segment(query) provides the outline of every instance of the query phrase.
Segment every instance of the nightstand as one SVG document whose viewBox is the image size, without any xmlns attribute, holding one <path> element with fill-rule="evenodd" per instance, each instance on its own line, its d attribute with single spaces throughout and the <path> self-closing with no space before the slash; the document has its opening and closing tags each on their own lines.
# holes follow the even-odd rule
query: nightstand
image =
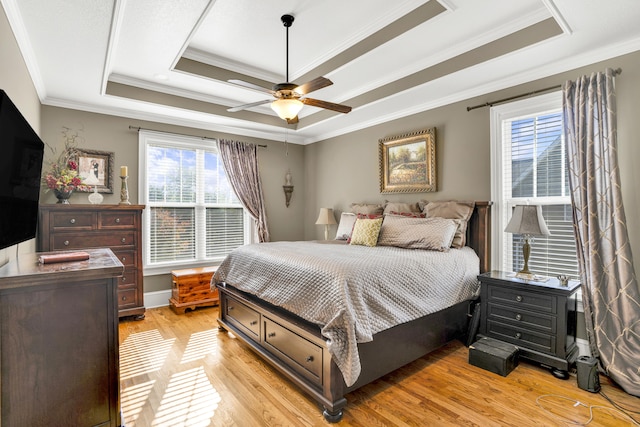
<svg viewBox="0 0 640 427">
<path fill-rule="evenodd" d="M 567 286 L 561 286 L 558 279 L 550 278 L 546 281 L 527 281 L 516 278 L 513 273 L 493 271 L 478 275 L 481 286 L 481 314 L 479 335 L 493 338 L 516 345 L 519 350 L 519 357 L 550 367 L 553 375 L 564 379 L 568 378 L 568 370 L 578 357 L 578 349 L 575 342 L 576 320 L 576 295 L 581 283 L 571 280 Z"/>
</svg>

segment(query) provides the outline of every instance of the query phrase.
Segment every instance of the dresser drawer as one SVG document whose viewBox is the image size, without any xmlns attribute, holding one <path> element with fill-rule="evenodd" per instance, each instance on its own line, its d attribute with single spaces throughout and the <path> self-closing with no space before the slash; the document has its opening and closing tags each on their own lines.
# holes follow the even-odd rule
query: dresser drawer
<svg viewBox="0 0 640 427">
<path fill-rule="evenodd" d="M 227 297 L 226 312 L 226 318 L 250 336 L 256 340 L 259 340 L 260 334 L 260 314 L 249 307 L 233 298 Z"/>
<path fill-rule="evenodd" d="M 487 315 L 489 319 L 512 323 L 516 326 L 529 329 L 537 329 L 549 334 L 556 334 L 557 330 L 557 317 L 552 315 L 543 314 L 536 312 L 532 312 L 509 306 L 490 303 L 488 305 L 488 311 Z"/>
<path fill-rule="evenodd" d="M 70 211 L 72 212 L 60 212 L 50 213 L 51 217 L 52 231 L 77 230 L 90 230 L 94 229 L 95 217 L 94 213 L 90 212 Z"/>
<path fill-rule="evenodd" d="M 52 250 L 62 250 L 66 249 L 106 247 L 131 246 L 135 244 L 135 232 L 118 231 L 109 233 L 77 233 L 79 234 L 64 233 L 54 234 L 51 238 L 53 244 Z"/>
<path fill-rule="evenodd" d="M 136 223 L 136 212 L 113 211 L 115 212 L 108 211 L 104 212 L 98 212 L 98 229 L 130 229 L 134 227 Z"/>
<path fill-rule="evenodd" d="M 277 323 L 265 317 L 264 320 L 264 338 L 265 347 L 278 356 L 282 361 L 313 382 L 320 385 L 322 384 L 322 349 L 318 346 Z"/>
<path fill-rule="evenodd" d="M 489 319 L 487 321 L 487 335 L 494 338 L 520 346 L 535 350 L 549 354 L 554 354 L 556 347 L 556 336 L 526 329 Z"/>
<path fill-rule="evenodd" d="M 122 249 L 114 248 L 112 250 L 114 254 L 120 261 L 125 267 L 131 266 L 133 267 L 137 267 L 137 258 L 135 250 L 129 249 Z"/>
<path fill-rule="evenodd" d="M 138 306 L 137 295 L 137 291 L 134 287 L 130 289 L 118 289 L 117 293 L 118 299 L 118 309 L 120 310 L 129 308 L 133 308 Z"/>
<path fill-rule="evenodd" d="M 131 286 L 135 287 L 137 284 L 137 272 L 138 274 L 137 268 L 133 267 L 125 267 L 124 271 L 122 276 L 118 278 L 118 286 L 119 288 Z"/>
<path fill-rule="evenodd" d="M 488 286 L 488 303 L 496 303 L 542 313 L 557 314 L 557 300 L 553 295 L 539 293 L 499 286 Z"/>
</svg>

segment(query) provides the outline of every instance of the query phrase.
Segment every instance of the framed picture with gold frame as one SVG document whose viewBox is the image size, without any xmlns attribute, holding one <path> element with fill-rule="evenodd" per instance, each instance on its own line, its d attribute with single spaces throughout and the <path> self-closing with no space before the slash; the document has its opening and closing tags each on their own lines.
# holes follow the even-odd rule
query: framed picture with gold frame
<svg viewBox="0 0 640 427">
<path fill-rule="evenodd" d="M 92 189 L 86 191 L 93 191 L 93 187 L 97 186 L 99 193 L 113 193 L 113 181 L 114 153 L 95 150 L 78 150 L 77 151 L 78 175 L 83 178 L 83 183 Z"/>
<path fill-rule="evenodd" d="M 387 138 L 379 139 L 379 159 L 380 193 L 432 192 L 436 191 L 436 164 L 435 141 L 435 128 L 430 128 L 425 130 Z"/>
</svg>

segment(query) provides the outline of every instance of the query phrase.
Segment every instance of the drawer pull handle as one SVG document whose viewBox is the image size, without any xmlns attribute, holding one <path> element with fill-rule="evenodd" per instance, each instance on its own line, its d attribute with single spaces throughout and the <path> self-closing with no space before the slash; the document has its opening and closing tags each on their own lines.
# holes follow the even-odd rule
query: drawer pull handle
<svg viewBox="0 0 640 427">
<path fill-rule="evenodd" d="M 270 338 L 274 338 L 276 335 L 276 333 L 274 332 L 272 332 L 268 334 L 269 339 Z"/>
<path fill-rule="evenodd" d="M 126 242 L 126 238 L 123 237 L 121 240 L 122 243 L 125 243 Z"/>
<path fill-rule="evenodd" d="M 76 223 L 76 219 L 75 218 L 71 218 L 70 221 L 71 224 L 75 224 Z"/>
<path fill-rule="evenodd" d="M 126 296 L 122 296 L 121 300 L 124 301 L 128 300 L 127 299 L 127 297 Z"/>
<path fill-rule="evenodd" d="M 71 243 L 67 240 L 66 240 L 62 243 L 66 246 L 67 246 Z"/>
<path fill-rule="evenodd" d="M 125 262 L 126 261 L 126 257 L 123 256 L 122 258 L 122 262 Z"/>
<path fill-rule="evenodd" d="M 234 309 L 234 306 L 228 306 L 228 311 L 230 311 Z"/>
<path fill-rule="evenodd" d="M 306 362 L 312 362 L 314 361 L 314 357 L 312 356 L 307 356 L 306 360 L 305 358 Z"/>
<path fill-rule="evenodd" d="M 517 295 L 515 299 L 516 299 L 517 302 L 522 302 L 523 298 L 522 296 L 518 295 Z"/>
<path fill-rule="evenodd" d="M 120 222 L 120 218 L 116 218 L 115 221 L 115 222 L 119 224 Z"/>
<path fill-rule="evenodd" d="M 523 335 L 519 332 L 518 331 L 515 335 L 516 340 L 517 339 L 520 339 L 522 336 Z"/>
<path fill-rule="evenodd" d="M 522 319 L 522 315 L 521 314 L 517 314 L 515 317 L 516 320 L 519 321 Z"/>
<path fill-rule="evenodd" d="M 126 277 L 123 276 L 122 279 L 123 283 L 124 282 L 126 281 Z"/>
<path fill-rule="evenodd" d="M 251 325 L 253 326 L 257 324 L 258 323 L 255 319 L 254 321 L 251 321 L 250 324 Z"/>
</svg>

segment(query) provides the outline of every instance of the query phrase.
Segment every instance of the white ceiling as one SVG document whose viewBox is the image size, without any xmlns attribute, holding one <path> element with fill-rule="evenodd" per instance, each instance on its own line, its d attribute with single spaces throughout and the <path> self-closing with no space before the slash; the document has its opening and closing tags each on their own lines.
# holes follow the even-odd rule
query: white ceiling
<svg viewBox="0 0 640 427">
<path fill-rule="evenodd" d="M 640 49 L 640 1 L 628 0 L 330 0 L 1 0 L 43 104 L 283 141 L 287 131 L 289 142 L 307 144 L 568 70 Z M 226 108 L 267 99 L 271 95 L 227 83 L 232 77 L 270 88 L 275 83 L 285 82 L 285 29 L 279 18 L 288 13 L 296 18 L 289 32 L 289 78 L 298 85 L 323 74 L 335 84 L 312 93 L 310 97 L 354 107 L 348 115 L 304 106 L 298 125 L 287 125 L 266 105 L 231 114 Z"/>
</svg>

